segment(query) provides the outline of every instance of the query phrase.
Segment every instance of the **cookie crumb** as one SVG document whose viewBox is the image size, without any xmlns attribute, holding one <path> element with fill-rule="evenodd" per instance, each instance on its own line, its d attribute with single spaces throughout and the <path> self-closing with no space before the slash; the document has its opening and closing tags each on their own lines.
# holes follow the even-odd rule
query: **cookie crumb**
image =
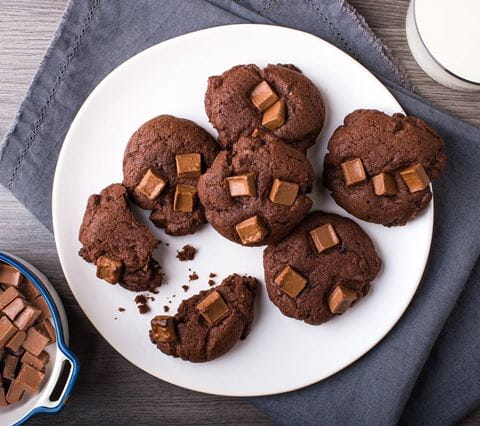
<svg viewBox="0 0 480 426">
<path fill-rule="evenodd" d="M 164 312 L 169 312 L 169 308 L 170 310 L 169 306 L 165 305 L 163 306 Z"/>
<path fill-rule="evenodd" d="M 150 309 L 148 305 L 144 304 L 141 304 L 137 306 L 140 314 L 144 314 L 150 311 Z"/>
<path fill-rule="evenodd" d="M 137 295 L 134 300 L 136 304 L 146 304 L 147 302 L 147 300 L 145 296 L 143 295 Z"/>
<path fill-rule="evenodd" d="M 193 273 L 189 275 L 189 281 L 191 281 L 198 280 L 199 278 L 198 274 L 195 272 L 193 272 Z"/>
<path fill-rule="evenodd" d="M 182 289 L 186 292 L 188 291 L 189 287 L 190 286 L 184 285 L 182 285 Z"/>
<path fill-rule="evenodd" d="M 189 261 L 193 260 L 198 249 L 188 244 L 184 246 L 183 247 L 181 251 L 177 251 L 177 255 L 176 257 L 181 261 Z"/>
<path fill-rule="evenodd" d="M 211 279 L 209 280 L 208 281 L 209 286 L 214 286 L 215 285 L 215 281 Z"/>
<path fill-rule="evenodd" d="M 151 293 L 156 294 L 160 293 L 159 292 L 159 290 L 151 290 Z"/>
<path fill-rule="evenodd" d="M 166 242 L 166 246 L 169 246 L 171 244 L 167 243 Z"/>
<path fill-rule="evenodd" d="M 214 278 L 218 275 L 217 274 L 212 272 L 209 274 L 209 278 Z"/>
<path fill-rule="evenodd" d="M 125 310 L 126 309 L 122 307 L 118 307 L 118 311 L 120 312 L 124 312 Z"/>
</svg>

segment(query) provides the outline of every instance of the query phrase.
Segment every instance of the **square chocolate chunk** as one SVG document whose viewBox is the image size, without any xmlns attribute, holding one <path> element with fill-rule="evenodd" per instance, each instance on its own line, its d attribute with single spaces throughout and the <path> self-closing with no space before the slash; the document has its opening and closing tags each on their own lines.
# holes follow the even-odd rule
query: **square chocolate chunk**
<svg viewBox="0 0 480 426">
<path fill-rule="evenodd" d="M 308 280 L 298 273 L 292 268 L 288 264 L 280 273 L 275 279 L 274 282 L 281 290 L 287 294 L 292 298 L 295 299 L 305 287 Z"/>
<path fill-rule="evenodd" d="M 5 407 L 9 404 L 8 403 L 6 399 L 5 390 L 3 387 L 0 387 L 0 407 Z"/>
<path fill-rule="evenodd" d="M 278 97 L 271 87 L 266 81 L 263 81 L 255 87 L 251 93 L 250 98 L 253 103 L 258 110 L 262 112 L 266 110 L 274 104 L 278 99 Z"/>
<path fill-rule="evenodd" d="M 51 317 L 51 313 L 47 303 L 45 299 L 41 296 L 39 296 L 34 300 L 32 304 L 38 309 L 42 312 L 41 313 L 38 319 L 39 321 L 43 321 L 48 318 Z"/>
<path fill-rule="evenodd" d="M 4 316 L 0 318 L 0 348 L 4 346 L 9 340 L 17 331 L 17 329 L 10 321 L 6 316 Z"/>
<path fill-rule="evenodd" d="M 19 358 L 13 355 L 9 354 L 7 354 L 5 358 L 3 371 L 2 373 L 2 377 L 8 379 L 13 380 L 15 377 L 15 373 Z"/>
<path fill-rule="evenodd" d="M 103 255 L 98 258 L 96 262 L 97 269 L 96 274 L 97 277 L 106 281 L 112 284 L 115 284 L 119 282 L 123 266 L 122 262 L 111 258 L 107 256 Z"/>
<path fill-rule="evenodd" d="M 334 227 L 330 224 L 326 224 L 322 226 L 314 229 L 310 231 L 310 235 L 317 249 L 318 253 L 320 253 L 330 248 L 339 244 L 339 239 L 335 231 Z"/>
<path fill-rule="evenodd" d="M 297 197 L 299 190 L 299 185 L 295 183 L 290 182 L 281 180 L 276 178 L 273 182 L 271 190 L 269 195 L 269 199 L 274 203 L 290 206 L 294 203 Z"/>
<path fill-rule="evenodd" d="M 26 301 L 22 298 L 18 297 L 15 299 L 4 308 L 3 308 L 2 312 L 12 321 L 16 320 L 15 319 L 20 313 L 27 305 Z"/>
<path fill-rule="evenodd" d="M 182 184 L 178 184 L 176 187 L 174 197 L 174 211 L 187 212 L 193 212 L 195 208 L 197 190 L 194 186 Z"/>
<path fill-rule="evenodd" d="M 151 322 L 152 332 L 153 338 L 156 342 L 165 343 L 172 342 L 178 339 L 177 338 L 174 321 L 174 319 L 172 316 L 161 315 L 153 318 Z"/>
<path fill-rule="evenodd" d="M 35 325 L 38 331 L 39 331 L 45 336 L 49 338 L 49 343 L 55 342 L 56 338 L 55 329 L 51 321 L 48 318 L 43 321 Z"/>
<path fill-rule="evenodd" d="M 274 130 L 280 127 L 285 123 L 286 115 L 286 104 L 284 100 L 279 100 L 268 109 L 264 113 L 262 119 L 262 125 L 271 130 Z"/>
<path fill-rule="evenodd" d="M 23 364 L 18 375 L 16 379 L 20 386 L 27 392 L 34 393 L 38 391 L 45 374 L 41 372 L 27 364 Z"/>
<path fill-rule="evenodd" d="M 256 196 L 256 183 L 255 174 L 251 173 L 247 173 L 249 174 L 227 177 L 226 179 L 231 197 L 246 196 Z"/>
<path fill-rule="evenodd" d="M 37 357 L 28 352 L 25 352 L 21 359 L 21 363 L 29 365 L 34 368 L 40 371 L 48 364 L 50 357 L 50 356 L 47 351 L 42 351 L 42 353 Z"/>
<path fill-rule="evenodd" d="M 32 306 L 28 305 L 23 310 L 17 317 L 14 322 L 14 325 L 20 330 L 24 330 L 31 326 L 41 314 L 41 311 Z"/>
<path fill-rule="evenodd" d="M 395 195 L 398 191 L 396 183 L 394 178 L 390 174 L 384 173 L 380 173 L 372 178 L 372 182 L 374 187 L 374 191 L 376 195 L 381 196 L 391 196 Z"/>
<path fill-rule="evenodd" d="M 402 178 L 408 187 L 409 191 L 412 193 L 420 191 L 425 189 L 430 185 L 430 180 L 423 167 L 422 164 L 418 163 L 405 169 L 400 172 Z"/>
<path fill-rule="evenodd" d="M 10 349 L 11 351 L 15 352 L 19 351 L 26 337 L 26 335 L 25 331 L 18 331 L 14 336 L 10 338 L 6 345 L 6 348 Z"/>
<path fill-rule="evenodd" d="M 243 245 L 255 244 L 260 242 L 264 239 L 268 232 L 262 222 L 259 216 L 253 216 L 239 223 L 235 227 L 237 232 Z"/>
<path fill-rule="evenodd" d="M 36 328 L 32 327 L 28 329 L 27 334 L 26 340 L 24 341 L 23 346 L 26 350 L 35 356 L 39 356 L 49 342 L 49 338 L 40 333 Z"/>
<path fill-rule="evenodd" d="M 346 311 L 357 298 L 357 292 L 348 288 L 341 286 L 336 286 L 332 292 L 329 297 L 328 302 L 331 313 L 342 313 Z"/>
<path fill-rule="evenodd" d="M 19 384 L 17 380 L 13 380 L 10 384 L 6 397 L 6 399 L 9 404 L 13 404 L 19 402 L 23 395 L 24 391 L 24 390 Z"/>
<path fill-rule="evenodd" d="M 188 153 L 186 154 L 182 154 L 176 155 L 176 160 L 177 176 L 180 178 L 184 178 L 199 177 L 201 174 L 201 155 L 198 153 Z"/>
<path fill-rule="evenodd" d="M 155 200 L 160 194 L 167 184 L 167 180 L 164 178 L 153 169 L 149 168 L 144 175 L 139 184 L 135 187 L 135 191 L 140 194 L 144 196 L 151 201 Z"/>
<path fill-rule="evenodd" d="M 22 280 L 22 276 L 20 272 L 15 268 L 11 266 L 6 264 L 0 263 L 0 284 L 10 286 L 19 287 Z"/>
<path fill-rule="evenodd" d="M 197 308 L 203 317 L 207 322 L 211 326 L 217 321 L 223 318 L 227 315 L 229 310 L 227 305 L 222 297 L 218 291 L 214 291 L 209 294 L 202 300 L 198 303 Z"/>
<path fill-rule="evenodd" d="M 8 305 L 10 303 L 16 298 L 21 296 L 20 292 L 14 287 L 8 287 L 6 290 L 0 293 L 0 309 L 2 309 Z"/>
<path fill-rule="evenodd" d="M 365 171 L 361 159 L 356 159 L 348 161 L 341 164 L 342 171 L 346 185 L 351 186 L 363 182 L 367 179 Z"/>
<path fill-rule="evenodd" d="M 23 294 L 28 301 L 31 302 L 37 297 L 40 295 L 40 292 L 29 280 L 25 279 L 22 282 L 20 289 Z"/>
</svg>

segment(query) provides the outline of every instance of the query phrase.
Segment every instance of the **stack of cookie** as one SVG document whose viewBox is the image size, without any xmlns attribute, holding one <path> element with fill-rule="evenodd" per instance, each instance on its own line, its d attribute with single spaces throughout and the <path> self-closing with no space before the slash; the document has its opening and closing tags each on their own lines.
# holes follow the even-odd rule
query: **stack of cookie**
<svg viewBox="0 0 480 426">
<path fill-rule="evenodd" d="M 134 291 L 151 289 L 161 284 L 161 274 L 152 253 L 158 242 L 145 225 L 141 224 L 130 209 L 127 199 L 150 211 L 150 220 L 171 235 L 193 234 L 206 220 L 227 239 L 244 246 L 268 246 L 264 252 L 265 282 L 270 299 L 284 315 L 313 324 L 321 324 L 342 313 L 367 294 L 381 267 L 381 261 L 369 236 L 352 220 L 331 213 L 311 212 L 312 202 L 308 195 L 312 191 L 315 173 L 306 156 L 307 150 L 314 145 L 325 121 L 325 107 L 321 94 L 314 84 L 293 65 L 270 65 L 262 69 L 254 65 L 238 65 L 218 76 L 210 77 L 205 98 L 206 114 L 218 134 L 217 142 L 203 129 L 191 121 L 167 115 L 156 117 L 140 127 L 128 142 L 123 161 L 124 181 L 90 197 L 80 233 L 81 255 L 88 261 L 96 264 L 99 277 Z M 430 181 L 442 173 L 446 160 L 443 142 L 435 131 L 419 119 L 398 114 L 391 116 L 372 110 L 358 110 L 348 115 L 330 139 L 323 172 L 323 182 L 339 205 L 360 219 L 389 226 L 403 225 L 416 216 L 431 200 Z M 253 318 L 253 307 L 258 285 L 256 279 L 233 274 L 218 286 L 184 301 L 175 316 L 157 316 L 151 322 L 150 338 L 163 353 L 195 362 L 209 361 L 224 354 L 239 340 L 247 337 Z"/>
</svg>

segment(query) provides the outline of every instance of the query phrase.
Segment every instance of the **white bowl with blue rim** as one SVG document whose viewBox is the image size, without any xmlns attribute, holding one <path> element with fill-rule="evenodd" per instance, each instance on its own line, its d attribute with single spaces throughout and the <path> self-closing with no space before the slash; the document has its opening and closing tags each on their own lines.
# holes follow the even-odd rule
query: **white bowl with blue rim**
<svg viewBox="0 0 480 426">
<path fill-rule="evenodd" d="M 73 389 L 79 370 L 79 363 L 78 359 L 67 346 L 69 338 L 68 323 L 65 311 L 61 300 L 53 286 L 43 274 L 30 264 L 16 256 L 0 251 L 0 261 L 15 267 L 36 287 L 47 303 L 51 313 L 56 335 L 56 342 L 47 346 L 45 350 L 50 354 L 50 360 L 46 367 L 46 375 L 38 393 L 34 394 L 25 393 L 20 402 L 0 409 L 0 425 L 21 425 L 36 414 L 43 413 L 55 414 L 62 410 Z M 70 368 L 62 390 L 55 389 L 61 378 L 64 368 Z M 52 401 L 51 397 L 54 390 L 57 396 Z"/>
</svg>

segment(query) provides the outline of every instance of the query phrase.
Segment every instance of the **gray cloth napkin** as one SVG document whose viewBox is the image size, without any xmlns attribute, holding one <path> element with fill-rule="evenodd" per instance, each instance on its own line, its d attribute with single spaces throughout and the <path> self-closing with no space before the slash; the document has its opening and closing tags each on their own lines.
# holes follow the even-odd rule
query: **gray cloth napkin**
<svg viewBox="0 0 480 426">
<path fill-rule="evenodd" d="M 165 0 L 160 2 L 151 0 L 72 0 L 4 144 L 0 160 L 0 180 L 47 228 L 51 229 L 51 186 L 58 154 L 69 126 L 80 106 L 91 91 L 112 69 L 139 51 L 180 34 L 214 26 L 237 23 L 262 23 L 288 26 L 315 34 L 334 44 L 361 62 L 384 81 L 408 113 L 421 117 L 438 129 L 446 141 L 449 160 L 447 172 L 435 184 L 435 229 L 430 261 L 416 296 L 402 319 L 381 343 L 350 367 L 322 382 L 298 391 L 270 397 L 253 398 L 252 402 L 278 422 L 286 424 L 360 424 L 383 425 L 401 422 L 411 424 L 436 424 L 451 423 L 464 416 L 480 402 L 480 315 L 477 308 L 480 304 L 480 264 L 478 260 L 480 253 L 480 197 L 477 190 L 480 184 L 477 161 L 480 157 L 480 130 L 437 109 L 412 93 L 405 74 L 351 6 L 343 0 Z"/>
</svg>

